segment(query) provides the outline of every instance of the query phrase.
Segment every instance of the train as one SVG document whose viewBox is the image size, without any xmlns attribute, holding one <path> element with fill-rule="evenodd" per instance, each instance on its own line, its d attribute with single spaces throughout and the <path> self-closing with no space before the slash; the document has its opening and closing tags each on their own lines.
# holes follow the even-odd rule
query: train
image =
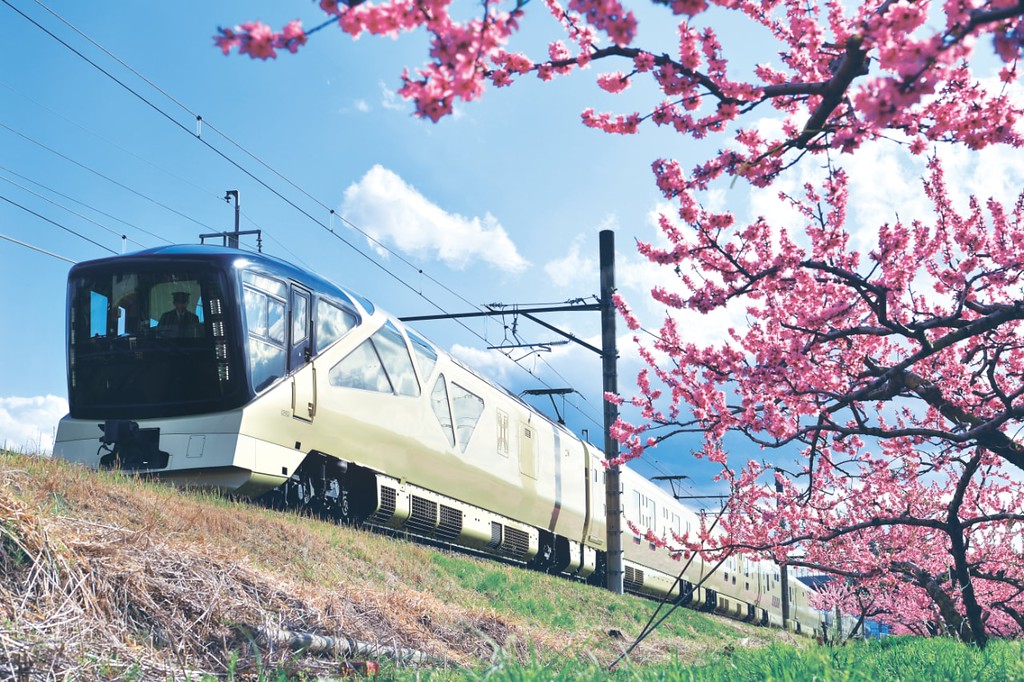
<svg viewBox="0 0 1024 682">
<path fill-rule="evenodd" d="M 605 583 L 606 555 L 605 471 L 602 451 L 487 379 L 363 296 L 280 259 L 227 246 L 202 244 L 165 246 L 76 264 L 69 271 L 67 295 L 67 369 L 69 412 L 59 423 L 52 454 L 94 468 L 122 469 L 180 485 L 206 487 L 288 508 L 301 508 L 334 520 L 389 529 L 596 584 Z M 624 590 L 680 603 L 748 622 L 821 637 L 830 623 L 812 604 L 813 581 L 772 563 L 734 555 L 718 568 L 654 540 L 696 532 L 701 517 L 660 486 L 625 466 L 621 473 Z"/>
</svg>

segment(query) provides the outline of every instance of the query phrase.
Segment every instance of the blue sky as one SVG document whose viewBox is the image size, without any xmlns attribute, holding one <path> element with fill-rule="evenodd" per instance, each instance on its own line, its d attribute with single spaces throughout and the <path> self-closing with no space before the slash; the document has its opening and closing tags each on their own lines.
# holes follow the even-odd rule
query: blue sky
<svg viewBox="0 0 1024 682">
<path fill-rule="evenodd" d="M 425 314 L 471 310 L 470 303 L 544 303 L 597 294 L 598 230 L 615 229 L 620 253 L 634 260 L 632 240 L 653 237 L 647 214 L 658 200 L 649 165 L 658 154 L 651 144 L 611 137 L 580 126 L 579 112 L 602 94 L 593 83 L 596 73 L 547 84 L 529 79 L 515 88 L 492 92 L 439 124 L 416 120 L 409 105 L 395 96 L 402 67 L 424 61 L 426 37 L 352 40 L 332 28 L 316 33 L 302 53 L 266 62 L 222 55 L 211 43 L 216 27 L 259 18 L 277 27 L 295 17 L 315 26 L 323 15 L 309 2 L 47 3 L 11 0 L 11 4 L 57 37 L 52 37 L 7 5 L 0 5 L 4 40 L 0 94 L 0 234 L 77 262 L 122 251 L 125 233 L 128 251 L 169 242 L 196 242 L 199 233 L 232 228 L 233 210 L 223 199 L 226 189 L 240 190 L 244 229 L 264 229 L 264 251 L 297 262 L 364 294 L 396 315 Z M 17 295 L 7 298 L 23 331 L 0 338 L 0 438 L 17 447 L 47 442 L 66 395 L 63 333 L 65 281 L 70 262 L 0 239 L 0 287 Z M 600 362 L 586 351 L 566 348 L 522 362 L 552 386 L 574 386 L 584 395 L 571 398 L 570 420 L 596 434 L 600 423 Z M 518 391 L 542 384 L 489 351 L 481 339 L 452 322 L 420 323 L 420 331 Z M 596 312 L 548 318 L 594 341 L 600 331 Z M 556 26 L 538 11 L 522 42 L 542 51 Z M 467 322 L 471 330 L 497 345 L 506 337 L 500 320 Z M 339 217 L 377 236 L 396 255 L 382 255 Z M 522 324 L 523 341 L 554 341 L 550 332 Z M 220 151 L 298 206 L 293 207 L 209 147 Z M 197 114 L 204 120 L 197 140 Z"/>
<path fill-rule="evenodd" d="M 651 87 L 640 84 L 616 98 L 596 88 L 597 67 L 547 84 L 530 77 L 508 89 L 489 90 L 480 101 L 459 105 L 455 116 L 435 124 L 414 119 L 411 106 L 394 95 L 402 68 L 423 63 L 426 36 L 352 40 L 333 27 L 318 32 L 300 53 L 265 62 L 221 54 L 212 44 L 215 28 L 258 18 L 277 28 L 295 17 L 315 26 L 323 17 L 313 2 L 209 2 L 194 0 L 162 3 L 5 0 L 0 11 L 0 194 L 0 283 L 9 312 L 0 343 L 0 442 L 16 448 L 48 447 L 54 426 L 65 409 L 64 300 L 68 263 L 166 243 L 195 243 L 200 233 L 231 229 L 234 209 L 223 199 L 226 190 L 240 190 L 243 229 L 262 228 L 266 252 L 300 264 L 365 295 L 397 316 L 466 311 L 481 303 L 549 303 L 598 294 L 598 231 L 616 230 L 619 287 L 655 330 L 660 310 L 643 302 L 650 286 L 666 276 L 640 261 L 632 247 L 635 239 L 658 240 L 653 217 L 661 202 L 649 165 L 661 155 L 695 163 L 709 150 L 654 127 L 632 137 L 610 136 L 582 127 L 578 114 L 587 107 L 626 111 L 658 101 Z M 549 386 L 579 389 L 568 409 L 569 425 L 598 435 L 601 417 L 599 359 L 580 347 L 557 347 L 554 352 L 521 361 Z M 906 199 L 921 170 L 880 147 L 857 161 L 850 174 L 863 178 L 857 212 L 867 226 L 914 212 Z M 475 321 L 466 330 L 453 322 L 420 323 L 421 332 L 516 391 L 542 386 L 539 381 L 485 348 L 506 338 L 500 320 Z M 512 47 L 540 56 L 559 29 L 541 5 L 531 6 Z M 692 473 L 699 490 L 713 487 L 686 454 L 691 444 L 681 441 L 659 449 L 644 473 Z M 744 188 L 724 188 L 708 199 L 741 214 L 785 214 L 771 193 L 751 194 Z M 670 52 L 675 42 L 673 23 L 660 11 L 642 6 L 639 44 Z M 1020 161 L 1003 153 L 987 157 L 984 187 L 1019 188 L 1024 174 Z M 597 313 L 579 313 L 547 319 L 597 344 L 600 330 Z M 639 366 L 620 321 L 620 386 L 625 394 Z M 702 338 L 718 338 L 730 318 L 691 319 L 687 327 Z M 752 60 L 761 36 L 738 31 L 723 38 Z M 552 333 L 521 323 L 522 341 L 554 341 Z M 981 160 L 964 157 L 953 170 L 971 179 Z M 383 254 L 340 217 L 380 240 L 393 253 Z M 817 171 L 793 172 L 792 188 Z"/>
</svg>

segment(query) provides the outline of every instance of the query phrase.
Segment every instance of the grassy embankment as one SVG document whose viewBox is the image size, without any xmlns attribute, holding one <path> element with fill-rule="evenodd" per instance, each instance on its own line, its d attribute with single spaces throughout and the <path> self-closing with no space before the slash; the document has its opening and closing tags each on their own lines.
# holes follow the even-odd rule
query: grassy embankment
<svg viewBox="0 0 1024 682">
<path fill-rule="evenodd" d="M 39 457 L 0 452 L 0 679 L 14 678 L 19 668 L 35 679 L 290 679 L 337 674 L 342 666 L 335 655 L 293 651 L 267 639 L 266 633 L 278 630 L 351 638 L 380 646 L 410 648 L 430 656 L 430 663 L 414 668 L 385 664 L 385 678 L 451 680 L 607 680 L 604 666 L 629 644 L 655 608 L 652 603 L 492 563 L 447 554 L 368 533 L 237 503 L 209 493 L 187 492 L 113 473 L 95 473 Z M 614 675 L 623 680 L 969 680 L 1024 679 L 1020 643 L 997 643 L 981 655 L 948 641 L 899 640 L 893 645 L 826 649 L 795 642 L 787 635 L 680 609 Z"/>
</svg>

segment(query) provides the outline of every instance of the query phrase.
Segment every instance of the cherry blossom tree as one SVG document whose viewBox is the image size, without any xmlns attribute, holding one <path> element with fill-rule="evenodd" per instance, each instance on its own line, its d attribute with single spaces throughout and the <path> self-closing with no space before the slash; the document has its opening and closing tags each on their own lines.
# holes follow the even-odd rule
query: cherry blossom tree
<svg viewBox="0 0 1024 682">
<path fill-rule="evenodd" d="M 1016 636 L 1024 632 L 1024 556 L 1022 550 L 1024 446 L 1016 436 L 1024 415 L 1024 196 L 954 198 L 938 149 L 1020 148 L 1022 104 L 1013 95 L 1024 38 L 1024 4 L 1018 0 L 873 0 L 858 5 L 772 0 L 655 0 L 645 9 L 677 23 L 677 42 L 668 46 L 636 46 L 638 18 L 618 0 L 543 0 L 535 13 L 550 15 L 564 33 L 542 56 L 507 50 L 527 12 L 527 0 L 473 4 L 467 21 L 453 17 L 451 0 L 385 0 L 374 2 L 320 0 L 327 20 L 307 32 L 296 19 L 278 32 L 257 21 L 218 31 L 217 46 L 262 60 L 301 49 L 310 34 L 335 25 L 352 37 L 424 31 L 431 37 L 426 64 L 402 74 L 399 93 L 413 103 L 417 115 L 436 122 L 492 87 L 504 88 L 528 76 L 550 81 L 584 69 L 600 70 L 595 84 L 608 93 L 622 93 L 639 79 L 649 79 L 661 94 L 640 111 L 582 111 L 582 124 L 613 134 L 635 134 L 645 125 L 667 128 L 694 139 L 720 138 L 718 151 L 687 169 L 671 158 L 653 161 L 654 181 L 674 209 L 660 218 L 661 241 L 639 244 L 640 253 L 676 274 L 676 286 L 655 288 L 650 295 L 669 310 L 653 343 L 636 337 L 645 364 L 632 397 L 608 396 L 637 408 L 638 419 L 615 426 L 625 461 L 683 432 L 701 433 L 703 445 L 695 455 L 719 464 L 732 493 L 719 533 L 674 540 L 675 548 L 744 552 L 833 574 L 839 579 L 819 596 L 822 606 L 880 615 L 911 630 L 950 633 L 983 646 L 990 635 Z M 920 189 L 933 211 L 929 218 L 881 223 L 872 247 L 856 250 L 848 220 L 850 179 L 842 164 L 869 144 L 887 144 L 909 157 L 929 156 Z M 809 160 L 825 169 L 822 179 L 781 197 L 799 217 L 785 225 L 707 208 L 707 192 L 724 183 L 766 189 L 793 166 Z M 679 312 L 740 311 L 745 318 L 722 343 L 692 343 L 682 337 Z M 764 31 L 776 44 L 752 66 L 728 60 L 719 35 L 748 30 Z M 630 328 L 642 326 L 627 300 L 615 299 Z M 762 462 L 740 459 L 751 443 L 766 453 Z M 785 453 L 798 463 L 784 466 L 769 451 Z"/>
</svg>

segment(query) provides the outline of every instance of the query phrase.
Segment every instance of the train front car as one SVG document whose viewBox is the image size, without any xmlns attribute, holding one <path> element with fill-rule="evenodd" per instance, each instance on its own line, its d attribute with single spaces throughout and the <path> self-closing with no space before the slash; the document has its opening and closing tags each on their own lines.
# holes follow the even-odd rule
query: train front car
<svg viewBox="0 0 1024 682">
<path fill-rule="evenodd" d="M 297 310 L 304 305 L 308 315 L 310 291 L 281 278 L 274 287 L 260 287 L 263 270 L 275 267 L 271 260 L 230 249 L 208 246 L 172 246 L 78 264 L 70 270 L 68 285 L 68 389 L 70 414 L 60 422 L 53 454 L 97 468 L 114 468 L 156 475 L 181 484 L 197 484 L 247 495 L 257 495 L 282 483 L 303 458 L 302 452 L 245 435 L 242 428 L 246 408 L 260 391 L 307 361 L 309 349 Z"/>
</svg>

